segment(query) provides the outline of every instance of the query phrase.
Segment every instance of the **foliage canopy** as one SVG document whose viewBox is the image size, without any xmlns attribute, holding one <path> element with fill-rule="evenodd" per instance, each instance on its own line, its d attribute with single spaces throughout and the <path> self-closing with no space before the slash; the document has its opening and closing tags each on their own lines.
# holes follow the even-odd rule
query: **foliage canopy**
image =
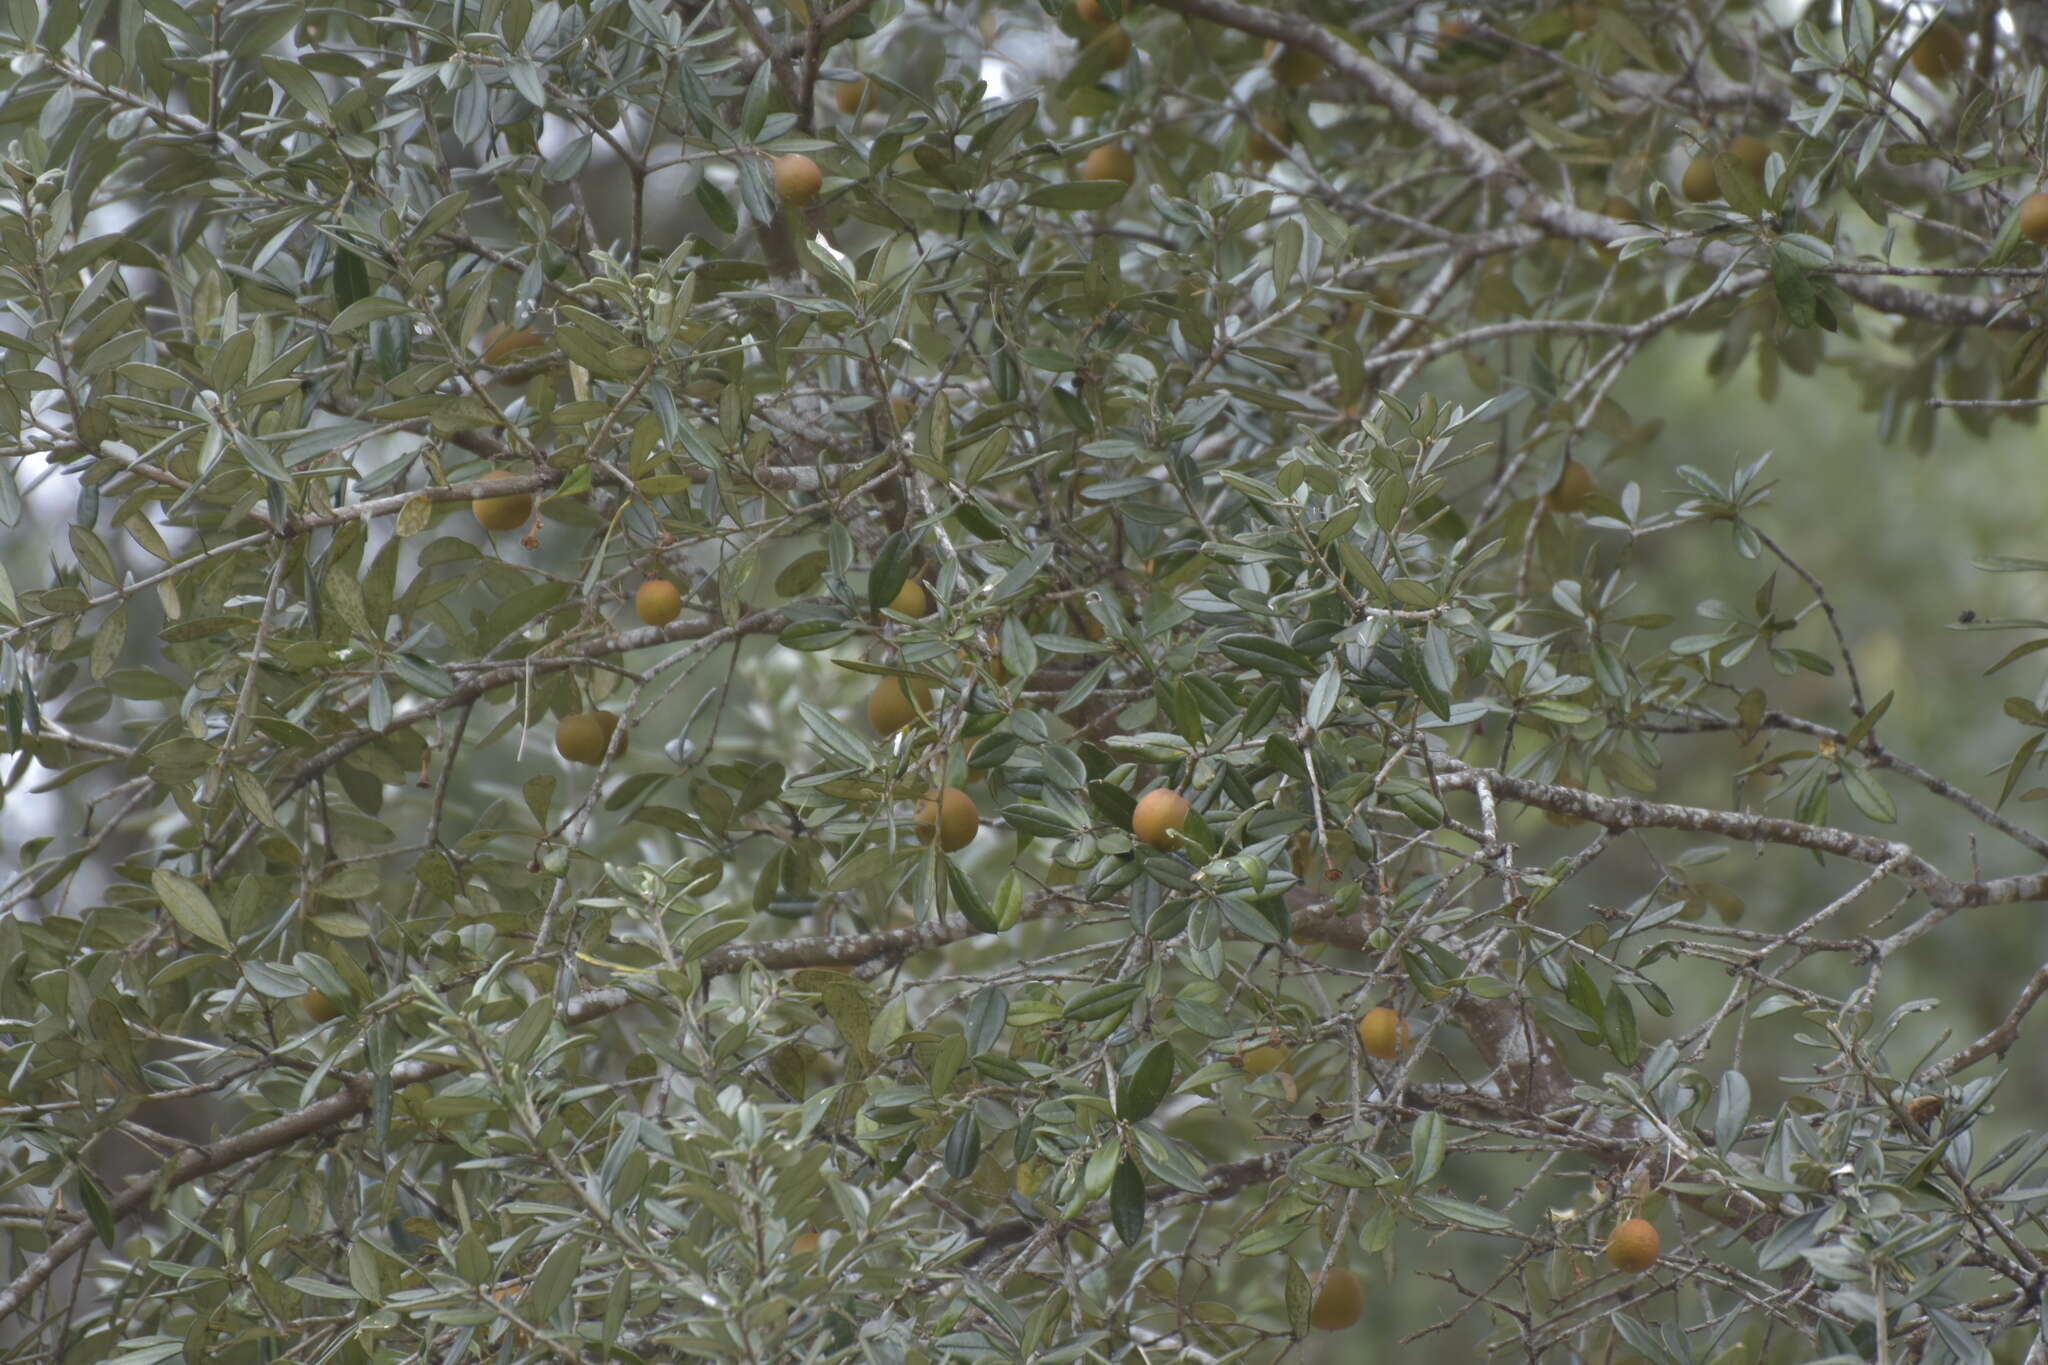
<svg viewBox="0 0 2048 1365">
<path fill-rule="evenodd" d="M 0 11 L 0 669 L 8 855 L 0 914 L 0 1361 L 1330 1361 L 1402 1313 L 1420 1348 L 1564 1361 L 2039 1360 L 2044 1134 L 1992 1140 L 2002 1069 L 2048 970 L 1981 982 L 1997 1026 L 1926 1042 L 1896 972 L 2000 906 L 2048 901 L 2047 842 L 2017 817 L 2048 721 L 2037 695 L 1977 723 L 2021 730 L 1985 790 L 1896 749 L 1833 595 L 1772 515 L 1765 450 L 1683 465 L 1628 396 L 1691 335 L 1733 403 L 1847 374 L 1874 439 L 1908 451 L 2033 420 L 2048 341 L 2025 199 L 2038 188 L 2048 36 L 2037 6 L 1904 4 L 1649 0 L 1441 5 L 674 0 L 13 0 Z M 1701 556 L 1718 566 L 1696 630 L 1659 606 Z M 2025 634 L 2000 667 L 2048 646 L 2048 622 L 1986 620 Z"/>
</svg>

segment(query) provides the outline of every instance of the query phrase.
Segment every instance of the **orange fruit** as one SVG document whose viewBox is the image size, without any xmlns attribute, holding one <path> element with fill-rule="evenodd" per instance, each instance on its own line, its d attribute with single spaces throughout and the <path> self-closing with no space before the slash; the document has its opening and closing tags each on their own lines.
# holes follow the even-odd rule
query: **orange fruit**
<svg viewBox="0 0 2048 1365">
<path fill-rule="evenodd" d="M 803 1256 L 812 1254 L 817 1250 L 821 1237 L 816 1231 L 807 1231 L 796 1236 L 789 1244 L 789 1250 L 792 1255 Z"/>
<path fill-rule="evenodd" d="M 851 116 L 856 115 L 868 101 L 871 87 L 865 78 L 837 85 L 834 96 L 836 107 L 842 115 Z"/>
<path fill-rule="evenodd" d="M 1096 28 L 1103 27 L 1111 22 L 1111 17 L 1099 0 L 1076 0 L 1074 11 L 1076 18 L 1085 25 Z"/>
<path fill-rule="evenodd" d="M 929 713 L 932 707 L 932 692 L 929 684 L 921 679 L 907 679 L 891 676 L 879 681 L 868 700 L 868 719 L 878 735 L 886 737 L 910 724 L 921 713 Z"/>
<path fill-rule="evenodd" d="M 593 766 L 599 765 L 607 752 L 620 719 L 615 713 L 594 709 L 564 717 L 558 724 L 555 739 L 555 746 L 559 755 L 569 762 Z"/>
<path fill-rule="evenodd" d="M 1364 1299 L 1363 1286 L 1354 1273 L 1342 1267 L 1335 1267 L 1328 1272 L 1311 1305 L 1310 1324 L 1318 1330 L 1335 1331 L 1346 1329 L 1357 1323 L 1362 1315 Z"/>
<path fill-rule="evenodd" d="M 920 804 L 914 819 L 919 835 L 924 842 L 931 842 L 935 836 L 941 848 L 950 853 L 966 847 L 978 835 L 979 817 L 976 805 L 966 792 L 951 786 L 934 789 Z"/>
<path fill-rule="evenodd" d="M 1410 1029 L 1407 1021 L 1391 1008 L 1380 1006 L 1368 1011 L 1358 1022 L 1357 1031 L 1362 1047 L 1368 1055 L 1381 1059 L 1393 1059 L 1408 1048 L 1410 1040 Z"/>
<path fill-rule="evenodd" d="M 1262 1076 L 1285 1069 L 1290 1056 L 1286 1048 L 1271 1044 L 1255 1047 L 1246 1051 L 1241 1058 L 1241 1067 L 1247 1075 L 1255 1077 Z"/>
<path fill-rule="evenodd" d="M 1772 149 L 1763 139 L 1749 134 L 1742 134 L 1731 140 L 1727 148 L 1729 154 L 1749 167 L 1761 181 Z"/>
<path fill-rule="evenodd" d="M 1658 1260 L 1661 1249 L 1661 1240 L 1654 1226 L 1643 1218 L 1631 1218 L 1617 1225 L 1610 1236 L 1606 1249 L 1607 1260 L 1617 1269 L 1633 1274 L 1647 1270 Z"/>
<path fill-rule="evenodd" d="M 301 998 L 301 1005 L 305 1012 L 316 1024 L 328 1022 L 340 1016 L 342 1012 L 320 989 L 314 988 L 306 991 Z"/>
<path fill-rule="evenodd" d="M 2048 192 L 2037 192 L 2022 199 L 2018 213 L 2021 233 L 2030 241 L 2038 245 L 2048 245 Z"/>
<path fill-rule="evenodd" d="M 1597 490 L 1597 483 L 1587 469 L 1574 459 L 1568 459 L 1555 486 L 1546 493 L 1546 503 L 1555 512 L 1576 512 L 1584 507 L 1589 496 Z"/>
<path fill-rule="evenodd" d="M 1910 53 L 1910 61 L 1916 71 L 1931 80 L 1944 80 L 1962 70 L 1967 60 L 1966 42 L 1960 29 L 1946 18 L 1937 18 L 1917 39 Z"/>
<path fill-rule="evenodd" d="M 1179 846 L 1183 829 L 1191 809 L 1189 802 L 1175 791 L 1163 788 L 1148 793 L 1137 802 L 1132 818 L 1132 831 L 1139 841 L 1161 851 L 1169 851 Z"/>
<path fill-rule="evenodd" d="M 906 578 L 889 605 L 890 610 L 907 616 L 918 617 L 925 615 L 930 605 L 929 598 L 922 585 L 914 579 Z"/>
<path fill-rule="evenodd" d="M 1316 53 L 1289 45 L 1282 45 L 1276 40 L 1269 40 L 1265 48 L 1265 55 L 1270 64 L 1275 82 L 1289 88 L 1298 88 L 1312 83 L 1324 73 L 1325 65 L 1323 59 Z"/>
<path fill-rule="evenodd" d="M 1718 181 L 1710 156 L 1700 155 L 1691 160 L 1683 173 L 1680 188 L 1685 198 L 1693 202 L 1708 202 L 1720 197 Z"/>
<path fill-rule="evenodd" d="M 1128 63 L 1132 50 L 1132 42 L 1126 30 L 1119 24 L 1111 24 L 1090 40 L 1089 47 L 1103 53 L 1103 66 L 1105 70 L 1116 70 Z"/>
<path fill-rule="evenodd" d="M 1283 157 L 1287 148 L 1294 144 L 1295 134 L 1290 121 L 1283 110 L 1264 110 L 1254 116 L 1247 143 L 1247 154 L 1260 165 L 1271 165 Z"/>
<path fill-rule="evenodd" d="M 648 626 L 663 626 L 675 620 L 682 611 L 682 597 L 676 585 L 664 579 L 650 579 L 642 584 L 635 596 L 635 611 L 641 621 Z"/>
<path fill-rule="evenodd" d="M 822 171 L 814 160 L 802 153 L 790 153 L 773 158 L 772 175 L 777 192 L 786 203 L 797 205 L 809 204 L 816 199 L 823 186 Z"/>
<path fill-rule="evenodd" d="M 1092 150 L 1084 161 L 1080 173 L 1083 180 L 1120 180 L 1128 184 L 1135 180 L 1135 165 L 1130 153 L 1119 144 L 1105 144 Z"/>
<path fill-rule="evenodd" d="M 533 496 L 523 492 L 472 499 L 472 510 L 475 517 L 486 529 L 495 532 L 515 530 L 525 525 L 533 510 Z M 484 476 L 486 481 L 518 477 L 509 471 L 495 471 Z"/>
</svg>

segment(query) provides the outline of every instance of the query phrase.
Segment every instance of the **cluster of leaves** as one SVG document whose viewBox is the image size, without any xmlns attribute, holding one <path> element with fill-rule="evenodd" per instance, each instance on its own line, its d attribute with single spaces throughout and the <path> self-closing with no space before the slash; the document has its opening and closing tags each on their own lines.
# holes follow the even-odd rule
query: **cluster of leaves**
<svg viewBox="0 0 2048 1365">
<path fill-rule="evenodd" d="M 1962 907 L 2048 898 L 2038 876 L 1952 878 L 1874 826 L 1975 824 L 2032 856 L 2048 846 L 1997 812 L 2038 753 L 2041 711 L 1990 805 L 1892 752 L 1827 590 L 1771 535 L 1765 459 L 1653 474 L 1661 429 L 1616 400 L 1621 375 L 1667 332 L 1714 331 L 1710 374 L 1778 381 L 1839 359 L 1923 449 L 1945 398 L 1966 426 L 2029 413 L 2044 357 L 2012 194 L 2041 126 L 2040 34 L 1990 4 L 1967 85 L 1901 74 L 1926 7 L 1582 4 L 1279 13 L 1219 0 L 957 11 L 857 0 L 829 9 L 608 0 L 15 2 L 0 17 L 0 350 L 0 663 L 11 853 L 0 916 L 0 1359 L 1005 1361 L 1298 1359 L 1334 1271 L 1455 1262 L 1425 1304 L 1441 1337 L 1536 1358 L 1981 1360 L 2038 1331 L 2039 1138 L 1976 1151 L 2003 1052 L 2042 987 L 2021 982 L 2001 1032 L 1938 1060 L 1903 1041 L 1921 1001 L 1878 1013 L 1881 973 Z M 1771 566 L 1688 635 L 1630 598 L 1678 536 Z M 1748 842 L 1825 858 L 1828 896 L 1758 929 L 1723 854 Z M 1608 1228 L 1637 1213 L 1674 1230 L 1643 1300 L 1596 1257 Z M 1685 156 L 1766 120 L 1771 157 L 1713 159 L 1721 199 L 1684 206 L 1666 185 Z M 919 842 L 913 804 L 935 786 L 973 790 L 983 823 L 965 851 Z M 623 718 L 597 765 L 557 763 L 554 726 L 594 708 Z M 1750 1036 L 1812 1055 L 1780 1102 L 1754 1099 Z M 1136 800 L 1165 786 L 1193 801 L 1170 848 L 1132 836 Z M 1356 1020 L 1389 1003 L 1413 1028 L 1392 1059 L 1362 1045 Z M 781 203 L 771 157 L 823 165 L 816 203 Z M 1079 157 L 1113 141 L 1134 153 L 1138 184 L 1081 177 Z M 1924 901 L 1888 938 L 1862 903 L 1887 882 Z M 470 510 L 478 497 L 531 500 L 532 520 L 491 535 Z M 869 687 L 913 702 L 907 726 L 861 724 Z M 674 619 L 633 619 L 648 578 L 679 585 Z M 1784 678 L 1828 699 L 1829 722 L 1778 705 Z M 1673 744 L 1724 786 L 1669 771 Z"/>
</svg>

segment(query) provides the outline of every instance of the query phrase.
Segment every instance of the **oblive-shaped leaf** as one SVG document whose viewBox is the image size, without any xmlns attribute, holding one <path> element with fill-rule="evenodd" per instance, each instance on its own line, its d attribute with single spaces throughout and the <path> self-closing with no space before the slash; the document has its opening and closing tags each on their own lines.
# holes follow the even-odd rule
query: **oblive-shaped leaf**
<svg viewBox="0 0 2048 1365">
<path fill-rule="evenodd" d="M 175 922 L 188 933 L 231 953 L 233 946 L 222 920 L 203 888 L 177 873 L 159 867 L 152 872 L 152 885 Z"/>
<path fill-rule="evenodd" d="M 1173 1051 L 1170 1045 L 1161 1041 L 1128 1059 L 1116 1089 L 1115 1101 L 1117 1116 L 1128 1121 L 1149 1117 L 1171 1090 L 1174 1067 Z"/>
</svg>

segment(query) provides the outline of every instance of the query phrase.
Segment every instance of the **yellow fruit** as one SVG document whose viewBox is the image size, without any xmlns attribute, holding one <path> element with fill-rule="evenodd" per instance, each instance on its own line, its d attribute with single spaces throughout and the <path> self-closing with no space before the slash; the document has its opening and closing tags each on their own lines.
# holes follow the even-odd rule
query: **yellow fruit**
<svg viewBox="0 0 2048 1365">
<path fill-rule="evenodd" d="M 1589 496 L 1597 490 L 1597 484 L 1588 470 L 1576 460 L 1568 459 L 1555 486 L 1546 495 L 1546 502 L 1553 511 L 1570 513 L 1582 510 Z"/>
<path fill-rule="evenodd" d="M 1132 818 L 1132 831 L 1138 840 L 1162 851 L 1169 851 L 1179 846 L 1183 829 L 1190 812 L 1189 802 L 1175 791 L 1163 788 L 1148 793 L 1137 803 Z"/>
<path fill-rule="evenodd" d="M 1241 1058 L 1241 1066 L 1247 1075 L 1255 1077 L 1263 1076 L 1279 1070 L 1284 1070 L 1289 1059 L 1288 1050 L 1276 1045 L 1263 1045 L 1247 1050 Z"/>
<path fill-rule="evenodd" d="M 636 615 L 648 626 L 663 626 L 673 621 L 680 615 L 682 608 L 681 593 L 674 583 L 662 579 L 652 579 L 643 583 L 637 592 L 635 600 Z"/>
<path fill-rule="evenodd" d="M 922 617 L 929 609 L 929 598 L 923 587 L 914 579 L 906 579 L 889 605 L 890 610 L 907 616 Z"/>
<path fill-rule="evenodd" d="M 1084 180 L 1120 180 L 1128 184 L 1135 180 L 1135 166 L 1133 158 L 1120 144 L 1105 144 L 1092 150 L 1084 161 L 1080 174 Z"/>
<path fill-rule="evenodd" d="M 1681 182 L 1681 191 L 1688 200 L 1695 202 L 1707 202 L 1720 197 L 1718 180 L 1710 157 L 1703 155 L 1694 158 L 1685 169 Z"/>
<path fill-rule="evenodd" d="M 1742 162 L 1761 180 L 1770 155 L 1770 147 L 1764 140 L 1753 135 L 1745 134 L 1736 137 L 1729 144 L 1727 150 L 1730 155 Z"/>
<path fill-rule="evenodd" d="M 1380 1006 L 1368 1011 L 1358 1022 L 1357 1031 L 1362 1047 L 1368 1055 L 1381 1059 L 1393 1059 L 1408 1048 L 1410 1040 L 1410 1029 L 1407 1021 L 1391 1008 Z"/>
<path fill-rule="evenodd" d="M 867 709 L 870 723 L 879 736 L 888 736 L 910 724 L 921 713 L 928 713 L 933 705 L 930 685 L 921 679 L 907 680 L 893 676 L 880 680 L 870 696 Z"/>
<path fill-rule="evenodd" d="M 484 344 L 481 358 L 488 366 L 504 365 L 513 356 L 522 351 L 538 348 L 544 344 L 542 338 L 533 330 L 522 328 L 509 330 L 501 324 L 495 325 L 486 332 L 483 339 Z"/>
<path fill-rule="evenodd" d="M 802 153 L 791 153 L 775 157 L 772 163 L 772 175 L 777 192 L 786 203 L 804 206 L 816 199 L 823 186 L 822 171 L 814 160 Z"/>
<path fill-rule="evenodd" d="M 1298 88 L 1312 83 L 1322 75 L 1326 64 L 1318 54 L 1290 45 L 1283 46 L 1276 40 L 1271 40 L 1266 44 L 1265 55 L 1270 64 L 1275 81 L 1285 87 Z"/>
<path fill-rule="evenodd" d="M 790 1254 L 797 1256 L 806 1256 L 815 1253 L 819 1245 L 820 1235 L 814 1231 L 807 1231 L 796 1236 L 789 1244 Z"/>
<path fill-rule="evenodd" d="M 516 530 L 525 524 L 533 509 L 533 496 L 527 493 L 513 493 L 500 496 L 473 498 L 472 511 L 477 520 L 488 530 L 495 532 Z M 496 471 L 483 476 L 486 481 L 518 477 L 508 471 Z"/>
<path fill-rule="evenodd" d="M 2048 245 L 2048 192 L 2035 192 L 2022 200 L 2019 209 L 2020 231 L 2030 241 L 2039 245 Z"/>
<path fill-rule="evenodd" d="M 558 724 L 555 739 L 555 746 L 559 755 L 569 762 L 595 766 L 603 761 L 619 723 L 619 716 L 599 709 L 565 716 Z"/>
<path fill-rule="evenodd" d="M 1326 1331 L 1339 1331 L 1353 1326 L 1361 1318 L 1364 1300 L 1363 1286 L 1354 1273 L 1338 1266 L 1329 1271 L 1311 1306 L 1310 1321 L 1314 1328 Z"/>
<path fill-rule="evenodd" d="M 967 846 L 978 835 L 979 817 L 975 803 L 967 793 L 953 786 L 934 789 L 920 804 L 914 820 L 922 841 L 931 842 L 935 835 L 940 846 L 945 852 L 955 852 Z"/>
<path fill-rule="evenodd" d="M 1606 1248 L 1607 1259 L 1617 1269 L 1633 1274 L 1647 1270 L 1659 1259 L 1662 1241 L 1653 1225 L 1641 1218 L 1631 1218 L 1621 1223 L 1613 1230 Z"/>
<path fill-rule="evenodd" d="M 307 1015 L 316 1023 L 325 1023 L 339 1017 L 342 1012 L 321 990 L 314 988 L 306 991 L 301 998 L 301 1005 Z"/>
<path fill-rule="evenodd" d="M 842 115 L 851 116 L 857 114 L 867 102 L 871 87 L 866 78 L 839 84 L 834 95 L 836 107 Z"/>
<path fill-rule="evenodd" d="M 1946 18 L 1937 18 L 1917 39 L 1910 53 L 1910 61 L 1916 71 L 1932 80 L 1944 80 L 1962 70 L 1966 61 L 1966 44 L 1962 32 Z"/>
</svg>

